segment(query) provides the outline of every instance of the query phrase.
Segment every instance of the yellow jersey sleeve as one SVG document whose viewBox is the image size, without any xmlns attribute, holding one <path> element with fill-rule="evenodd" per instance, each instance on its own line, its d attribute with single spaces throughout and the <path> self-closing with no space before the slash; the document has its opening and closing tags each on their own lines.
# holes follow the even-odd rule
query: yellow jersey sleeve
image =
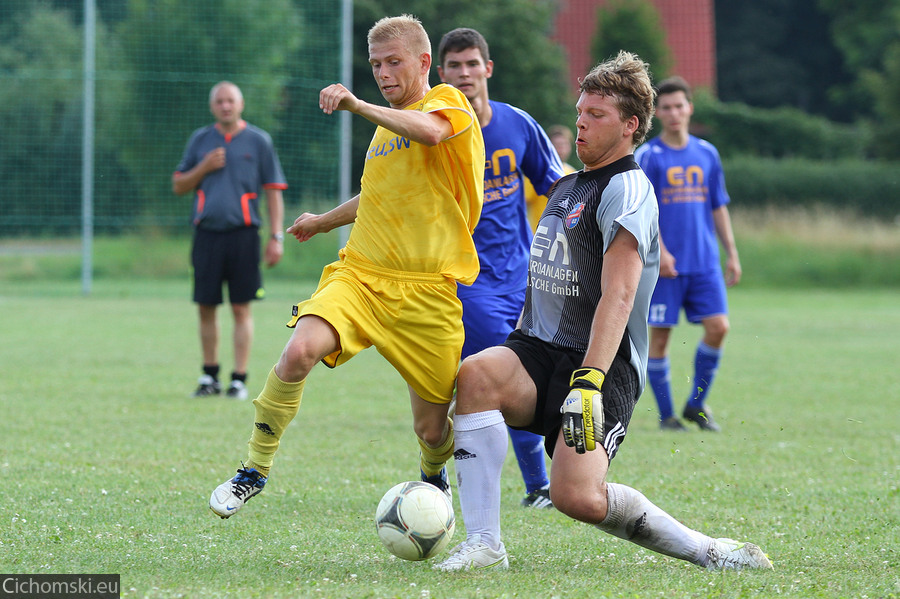
<svg viewBox="0 0 900 599">
<path fill-rule="evenodd" d="M 483 198 L 484 147 L 479 124 L 471 106 L 463 94 L 449 85 L 440 84 L 429 91 L 423 100 L 404 109 L 440 114 L 452 124 L 453 134 L 432 148 L 415 142 L 379 126 L 368 148 L 362 178 L 358 213 L 347 244 L 348 250 L 383 268 L 410 272 L 437 273 L 465 284 L 472 284 L 480 270 L 472 233 L 480 216 Z"/>
</svg>

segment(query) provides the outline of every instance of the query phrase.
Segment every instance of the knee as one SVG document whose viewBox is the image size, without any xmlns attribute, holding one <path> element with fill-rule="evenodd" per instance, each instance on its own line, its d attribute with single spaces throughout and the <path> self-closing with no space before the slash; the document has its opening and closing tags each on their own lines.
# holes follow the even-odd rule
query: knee
<svg viewBox="0 0 900 599">
<path fill-rule="evenodd" d="M 558 511 L 576 520 L 592 524 L 597 524 L 605 519 L 608 509 L 605 486 L 600 490 L 575 488 L 571 486 L 559 485 L 555 480 L 550 488 L 551 500 Z"/>
<path fill-rule="evenodd" d="M 499 409 L 499 404 L 496 400 L 496 392 L 499 387 L 497 382 L 493 380 L 492 370 L 488 367 L 487 363 L 476 354 L 465 359 L 460 367 L 457 378 L 457 401 L 456 410 L 460 413 L 469 413 L 495 409 Z"/>
<path fill-rule="evenodd" d="M 245 303 L 243 304 L 232 304 L 231 307 L 233 317 L 236 323 L 244 323 L 250 321 L 252 317 L 249 303 Z"/>
<path fill-rule="evenodd" d="M 670 329 L 656 327 L 651 329 L 649 343 L 649 355 L 656 358 L 665 357 L 669 343 Z"/>
<path fill-rule="evenodd" d="M 725 317 L 711 319 L 705 323 L 705 332 L 708 345 L 719 348 L 721 346 L 730 329 L 730 325 L 729 320 Z"/>
<path fill-rule="evenodd" d="M 205 305 L 201 304 L 198 308 L 199 319 L 203 323 L 215 323 L 217 315 L 217 306 L 213 305 Z"/>
<path fill-rule="evenodd" d="M 312 346 L 303 338 L 294 335 L 284 350 L 279 361 L 277 369 L 277 373 L 282 380 L 289 381 L 298 381 L 304 379 L 311 369 L 321 358 Z"/>
<path fill-rule="evenodd" d="M 430 447 L 435 448 L 441 446 L 445 440 L 448 428 L 445 416 L 440 422 L 431 420 L 419 421 L 414 422 L 414 431 L 417 437 L 425 444 Z"/>
</svg>

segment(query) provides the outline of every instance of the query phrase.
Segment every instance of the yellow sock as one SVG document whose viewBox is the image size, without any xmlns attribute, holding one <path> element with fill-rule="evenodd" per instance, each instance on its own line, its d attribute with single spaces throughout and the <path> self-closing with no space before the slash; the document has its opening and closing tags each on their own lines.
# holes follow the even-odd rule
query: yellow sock
<svg viewBox="0 0 900 599">
<path fill-rule="evenodd" d="M 273 367 L 268 376 L 263 390 L 253 402 L 256 408 L 254 426 L 249 442 L 249 446 L 247 467 L 256 468 L 263 476 L 268 476 L 271 467 L 283 433 L 299 410 L 305 380 L 295 383 L 285 382 L 278 378 Z"/>
<path fill-rule="evenodd" d="M 448 460 L 452 457 L 454 449 L 454 439 L 452 419 L 448 418 L 448 432 L 446 440 L 439 446 L 434 448 L 428 446 L 419 438 L 419 444 L 421 449 L 420 466 L 423 473 L 427 476 L 434 476 L 440 472 Z"/>
</svg>

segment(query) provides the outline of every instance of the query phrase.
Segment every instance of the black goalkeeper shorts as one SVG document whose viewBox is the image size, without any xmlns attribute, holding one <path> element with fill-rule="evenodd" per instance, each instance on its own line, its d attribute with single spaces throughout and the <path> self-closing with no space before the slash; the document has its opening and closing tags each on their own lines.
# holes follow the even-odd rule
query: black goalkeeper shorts
<svg viewBox="0 0 900 599">
<path fill-rule="evenodd" d="M 572 372 L 582 366 L 584 352 L 563 348 L 526 335 L 517 329 L 509 335 L 504 345 L 515 353 L 535 384 L 537 391 L 537 400 L 534 419 L 530 425 L 521 428 L 544 436 L 547 441 L 544 446 L 551 459 L 562 421 L 560 409 L 569 392 Z M 604 411 L 604 424 L 603 437 L 599 440 L 605 449 L 610 460 L 617 454 L 618 448 L 624 441 L 629 423 L 638 398 L 639 382 L 638 376 L 632 365 L 623 357 L 617 354 L 606 376 L 602 388 Z"/>
</svg>

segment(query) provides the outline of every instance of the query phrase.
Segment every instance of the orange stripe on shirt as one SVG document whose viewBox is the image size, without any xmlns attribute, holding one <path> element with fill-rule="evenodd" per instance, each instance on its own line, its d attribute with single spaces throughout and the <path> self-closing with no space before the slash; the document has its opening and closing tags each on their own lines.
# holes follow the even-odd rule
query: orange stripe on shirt
<svg viewBox="0 0 900 599">
<path fill-rule="evenodd" d="M 256 193 L 247 193 L 242 195 L 241 200 L 241 207 L 243 214 L 245 226 L 252 226 L 252 221 L 250 209 L 250 201 L 258 196 Z"/>
<path fill-rule="evenodd" d="M 202 214 L 205 204 L 205 193 L 201 190 L 197 190 L 197 214 L 195 219 L 195 223 L 199 222 L 201 213 Z"/>
</svg>

